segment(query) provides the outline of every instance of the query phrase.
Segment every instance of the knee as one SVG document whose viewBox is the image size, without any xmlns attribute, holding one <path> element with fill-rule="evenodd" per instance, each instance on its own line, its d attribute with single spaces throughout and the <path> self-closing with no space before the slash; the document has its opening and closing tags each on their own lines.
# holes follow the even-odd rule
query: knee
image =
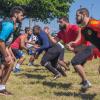
<svg viewBox="0 0 100 100">
<path fill-rule="evenodd" d="M 63 61 L 58 59 L 58 64 L 62 64 Z"/>
<path fill-rule="evenodd" d="M 46 62 L 46 61 L 42 59 L 41 61 L 41 65 L 44 66 L 45 66 Z"/>
</svg>

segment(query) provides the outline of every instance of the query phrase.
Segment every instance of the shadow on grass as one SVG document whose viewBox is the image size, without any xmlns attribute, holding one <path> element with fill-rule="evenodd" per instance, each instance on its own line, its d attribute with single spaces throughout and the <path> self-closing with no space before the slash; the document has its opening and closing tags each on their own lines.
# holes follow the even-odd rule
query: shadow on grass
<svg viewBox="0 0 100 100">
<path fill-rule="evenodd" d="M 55 88 L 56 87 L 65 89 L 70 88 L 72 84 L 71 83 L 65 84 L 67 83 L 61 83 L 51 82 L 45 81 L 44 80 L 43 85 L 49 86 L 47 87 Z"/>
<path fill-rule="evenodd" d="M 25 69 L 25 71 L 30 72 L 43 72 L 47 70 L 42 68 L 41 69 L 37 68 L 34 69 L 34 67 L 32 66 L 33 69 L 29 69 Z"/>
<path fill-rule="evenodd" d="M 24 79 L 24 77 L 27 78 L 40 79 L 38 80 L 42 79 L 41 80 L 45 79 L 46 76 L 42 75 L 37 74 L 39 75 L 35 75 L 27 73 L 22 73 L 20 74 L 16 74 L 16 76 L 22 76 Z"/>
<path fill-rule="evenodd" d="M 68 96 L 79 97 L 83 99 L 81 100 L 94 100 L 94 99 L 96 95 L 94 92 L 94 94 L 84 93 L 78 92 L 80 93 L 70 92 L 66 92 L 68 91 L 64 92 L 55 92 L 54 94 L 57 96 Z"/>
</svg>

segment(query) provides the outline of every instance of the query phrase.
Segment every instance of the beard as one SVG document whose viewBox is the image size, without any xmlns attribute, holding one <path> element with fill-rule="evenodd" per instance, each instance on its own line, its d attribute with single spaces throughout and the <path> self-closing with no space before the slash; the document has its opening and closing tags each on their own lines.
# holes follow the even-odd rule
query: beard
<svg viewBox="0 0 100 100">
<path fill-rule="evenodd" d="M 16 23 L 21 23 L 20 19 L 19 21 L 17 17 L 16 19 Z"/>
<path fill-rule="evenodd" d="M 59 28 L 62 32 L 62 30 L 66 29 L 66 24 L 62 25 L 59 25 Z"/>
<path fill-rule="evenodd" d="M 76 23 L 78 24 L 82 24 L 83 20 L 81 19 L 79 20 L 77 20 Z"/>
<path fill-rule="evenodd" d="M 83 19 L 85 18 L 81 17 L 81 19 L 76 19 L 76 23 L 78 24 L 82 24 L 83 23 Z"/>
</svg>

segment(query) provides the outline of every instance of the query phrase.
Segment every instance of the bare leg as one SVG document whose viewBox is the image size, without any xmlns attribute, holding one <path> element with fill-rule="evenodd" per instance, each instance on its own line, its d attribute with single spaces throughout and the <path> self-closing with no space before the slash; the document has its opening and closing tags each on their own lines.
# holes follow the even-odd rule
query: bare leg
<svg viewBox="0 0 100 100">
<path fill-rule="evenodd" d="M 78 73 L 82 80 L 83 81 L 87 80 L 86 75 L 84 69 L 82 65 L 78 65 L 74 66 L 75 69 Z"/>
<path fill-rule="evenodd" d="M 69 61 L 68 63 L 62 60 L 58 60 L 58 64 L 59 64 L 63 67 L 64 67 L 65 70 L 69 70 L 69 63 L 70 65 Z"/>
<path fill-rule="evenodd" d="M 9 77 L 11 72 L 14 65 L 13 61 L 10 65 L 6 65 L 4 69 L 4 70 L 3 74 L 4 72 L 2 79 L 2 84 L 6 84 L 7 81 Z"/>
</svg>

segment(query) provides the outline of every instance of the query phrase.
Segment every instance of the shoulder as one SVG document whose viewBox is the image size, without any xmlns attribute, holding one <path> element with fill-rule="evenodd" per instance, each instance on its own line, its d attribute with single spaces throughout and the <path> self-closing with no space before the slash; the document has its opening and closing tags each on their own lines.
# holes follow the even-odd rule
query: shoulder
<svg viewBox="0 0 100 100">
<path fill-rule="evenodd" d="M 3 22 L 2 23 L 3 26 L 13 27 L 15 25 L 11 22 L 5 22 L 7 21 Z"/>
<path fill-rule="evenodd" d="M 72 24 L 71 27 L 71 29 L 77 31 L 75 30 L 79 30 L 79 26 L 74 24 Z"/>
<path fill-rule="evenodd" d="M 47 37 L 47 34 L 43 31 L 41 31 L 40 34 L 41 37 Z"/>
<path fill-rule="evenodd" d="M 100 26 L 100 20 L 92 19 L 90 19 L 88 25 L 89 26 L 94 26 L 99 24 Z"/>
<path fill-rule="evenodd" d="M 60 35 L 62 35 L 63 31 L 59 31 L 57 34 L 57 36 Z"/>
<path fill-rule="evenodd" d="M 21 40 L 22 39 L 25 37 L 25 33 L 23 34 L 22 34 L 19 36 Z"/>
</svg>

